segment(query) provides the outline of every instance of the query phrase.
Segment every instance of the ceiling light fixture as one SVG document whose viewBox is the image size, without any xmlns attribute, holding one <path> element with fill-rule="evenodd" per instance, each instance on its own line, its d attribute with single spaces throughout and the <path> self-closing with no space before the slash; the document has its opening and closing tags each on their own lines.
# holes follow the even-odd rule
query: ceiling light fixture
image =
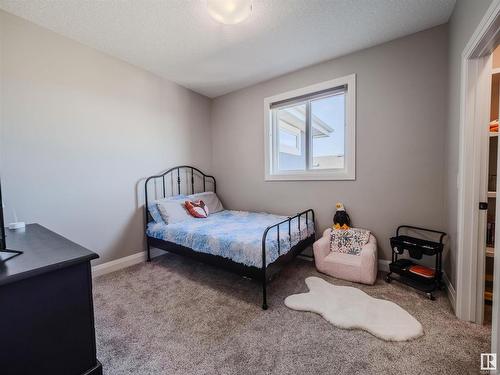
<svg viewBox="0 0 500 375">
<path fill-rule="evenodd" d="M 243 21 L 251 15 L 252 9 L 252 0 L 207 0 L 207 8 L 210 15 L 216 20 L 224 24 L 235 24 L 239 23 Z"/>
</svg>

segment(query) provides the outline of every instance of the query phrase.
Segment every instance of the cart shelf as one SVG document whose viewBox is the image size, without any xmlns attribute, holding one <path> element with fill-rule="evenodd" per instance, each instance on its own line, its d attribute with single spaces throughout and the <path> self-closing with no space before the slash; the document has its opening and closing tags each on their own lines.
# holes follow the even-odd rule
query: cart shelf
<svg viewBox="0 0 500 375">
<path fill-rule="evenodd" d="M 385 276 L 385 281 L 389 283 L 394 280 L 402 283 L 414 288 L 427 294 L 429 299 L 434 300 L 433 292 L 437 289 L 442 289 L 442 266 L 443 238 L 447 235 L 444 232 L 406 225 L 397 227 L 396 236 L 390 239 L 392 251 L 392 261 L 389 266 L 390 272 Z M 427 277 L 414 273 L 409 270 L 411 266 L 420 265 L 419 263 L 413 261 L 413 259 L 421 260 L 425 256 L 435 256 L 435 264 L 434 275 L 431 277 Z M 405 235 L 399 235 L 402 229 L 411 230 L 419 232 L 425 232 L 439 235 L 439 242 L 426 240 L 421 238 Z M 398 258 L 406 252 L 408 252 L 410 259 Z"/>
</svg>

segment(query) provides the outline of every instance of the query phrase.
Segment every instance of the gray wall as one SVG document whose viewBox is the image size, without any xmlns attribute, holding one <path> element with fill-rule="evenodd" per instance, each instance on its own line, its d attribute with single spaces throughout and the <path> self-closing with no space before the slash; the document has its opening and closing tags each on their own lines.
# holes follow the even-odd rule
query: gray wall
<svg viewBox="0 0 500 375">
<path fill-rule="evenodd" d="M 446 186 L 445 190 L 446 212 L 446 225 L 449 236 L 450 253 L 445 262 L 445 269 L 453 285 L 456 286 L 456 266 L 457 262 L 456 255 L 458 191 L 457 184 L 459 149 L 460 79 L 461 55 L 466 45 L 491 3 L 491 0 L 457 0 L 455 8 L 449 22 L 449 89 L 448 118 L 446 133 Z"/>
<path fill-rule="evenodd" d="M 142 190 L 137 191 L 137 184 L 144 177 L 158 172 L 169 166 L 185 163 L 209 169 L 211 154 L 209 119 L 210 115 L 210 100 L 191 91 L 16 17 L 0 11 L 0 38 L 3 45 L 0 77 L 2 84 L 0 101 L 3 105 L 0 152 L 2 180 L 5 196 L 7 219 L 12 220 L 12 207 L 16 210 L 20 220 L 38 222 L 99 253 L 101 262 L 126 256 L 143 250 L 143 212 L 141 207 Z"/>
<path fill-rule="evenodd" d="M 213 163 L 212 170 L 218 180 L 218 190 L 225 204 L 234 209 L 270 211 L 274 213 L 291 214 L 310 207 L 315 210 L 321 231 L 331 224 L 335 201 L 343 201 L 355 225 L 371 229 L 379 240 L 381 258 L 390 259 L 389 238 L 399 224 L 405 223 L 444 229 L 444 134 L 447 118 L 447 25 L 435 28 L 301 70 L 218 98 L 213 101 L 211 122 Z M 264 182 L 263 101 L 265 97 L 346 75 L 357 73 L 357 181 Z"/>
<path fill-rule="evenodd" d="M 446 229 L 450 234 L 450 255 L 445 259 L 446 269 L 454 284 L 457 197 L 459 89 L 460 55 L 466 43 L 492 0 L 458 0 L 449 25 L 449 51 L 446 25 L 295 72 L 215 99 L 210 120 L 210 100 L 177 85 L 6 13 L 0 12 L 0 159 L 8 220 L 12 219 L 11 209 L 15 208 L 20 219 L 29 222 L 37 221 L 98 252 L 103 262 L 143 250 L 141 192 L 136 185 L 143 177 L 179 163 L 191 163 L 217 175 L 220 194 L 227 207 L 289 214 L 311 206 L 317 211 L 320 230 L 330 225 L 335 200 L 344 201 L 356 225 L 371 228 L 379 239 L 382 258 L 389 259 L 388 238 L 399 223 L 406 222 Z M 263 137 L 263 101 L 264 97 L 355 72 L 358 80 L 357 123 L 357 181 L 264 182 Z M 449 106 L 444 105 L 449 90 Z"/>
</svg>

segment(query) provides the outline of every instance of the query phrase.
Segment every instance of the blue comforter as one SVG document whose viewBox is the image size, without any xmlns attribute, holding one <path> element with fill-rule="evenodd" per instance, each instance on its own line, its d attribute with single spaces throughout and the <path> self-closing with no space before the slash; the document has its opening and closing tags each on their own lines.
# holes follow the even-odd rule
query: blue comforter
<svg viewBox="0 0 500 375">
<path fill-rule="evenodd" d="M 179 223 L 171 224 L 149 222 L 147 232 L 148 236 L 178 244 L 192 249 L 196 251 L 221 256 L 245 265 L 258 267 L 262 267 L 262 238 L 264 231 L 268 226 L 286 219 L 286 217 L 264 213 L 225 210 L 211 215 L 203 219 L 191 218 Z M 288 233 L 288 222 L 280 224 L 280 250 L 278 255 L 277 229 L 273 228 L 269 231 L 266 241 L 266 266 L 276 260 L 279 256 L 289 251 L 291 247 L 314 232 L 314 225 L 309 215 L 309 224 L 307 228 L 304 214 L 300 221 L 300 233 L 298 227 L 298 218 L 293 219 L 291 225 L 291 242 Z"/>
</svg>

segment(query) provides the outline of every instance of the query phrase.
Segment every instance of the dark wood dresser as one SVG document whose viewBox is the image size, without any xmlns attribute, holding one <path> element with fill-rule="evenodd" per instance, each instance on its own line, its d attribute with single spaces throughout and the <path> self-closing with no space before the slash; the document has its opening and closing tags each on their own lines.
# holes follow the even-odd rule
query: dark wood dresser
<svg viewBox="0 0 500 375">
<path fill-rule="evenodd" d="M 96 357 L 96 349 L 90 260 L 97 259 L 98 255 L 37 224 L 29 224 L 24 231 L 7 231 L 6 236 L 8 248 L 25 252 L 0 264 L 0 374 L 7 375 L 13 374 L 88 375 L 102 374 L 102 367 Z"/>
</svg>

